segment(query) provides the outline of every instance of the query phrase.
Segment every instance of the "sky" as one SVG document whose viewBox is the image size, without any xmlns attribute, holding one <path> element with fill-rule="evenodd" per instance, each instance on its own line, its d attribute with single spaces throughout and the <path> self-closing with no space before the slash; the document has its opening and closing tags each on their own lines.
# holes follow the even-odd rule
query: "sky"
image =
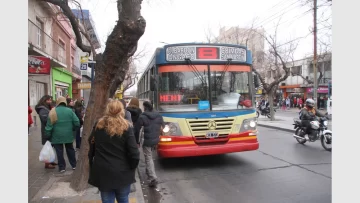
<svg viewBox="0 0 360 203">
<path fill-rule="evenodd" d="M 253 0 L 249 1 L 231 0 L 144 0 L 142 6 L 141 12 L 146 21 L 146 29 L 144 34 L 139 41 L 138 51 L 145 49 L 147 54 L 137 63 L 138 72 L 145 68 L 154 53 L 156 48 L 162 46 L 166 43 L 199 42 L 206 42 L 206 34 L 207 30 L 211 30 L 212 35 L 217 36 L 221 26 L 229 27 L 233 26 L 246 27 L 250 28 L 253 23 L 256 29 L 263 27 L 267 34 L 273 35 L 276 29 L 276 24 L 279 23 L 277 34 L 277 40 L 279 44 L 283 44 L 289 41 L 294 40 L 299 43 L 294 56 L 296 60 L 307 56 L 313 52 L 313 36 L 311 32 L 313 25 L 313 12 L 309 4 L 304 5 L 304 0 Z M 88 9 L 92 15 L 103 49 L 108 35 L 114 26 L 118 16 L 116 5 L 116 0 L 80 0 L 83 9 Z M 319 0 L 318 19 L 319 17 L 319 23 L 331 15 L 331 7 L 327 6 L 323 6 L 323 1 Z M 331 38 L 327 37 L 331 34 L 331 30 L 325 29 L 321 22 L 318 26 L 318 35 L 320 39 L 331 45 Z M 331 23 L 331 19 L 327 22 Z"/>
</svg>

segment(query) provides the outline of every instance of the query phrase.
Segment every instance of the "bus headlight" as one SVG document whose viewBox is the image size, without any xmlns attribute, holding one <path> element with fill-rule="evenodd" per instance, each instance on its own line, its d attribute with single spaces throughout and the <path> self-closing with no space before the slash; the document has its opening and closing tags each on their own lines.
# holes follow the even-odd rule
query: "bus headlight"
<svg viewBox="0 0 360 203">
<path fill-rule="evenodd" d="M 241 127 L 240 132 L 244 132 L 250 130 L 256 130 L 257 122 L 256 123 L 256 118 L 252 118 L 248 119 L 244 119 Z"/>
<path fill-rule="evenodd" d="M 172 122 L 166 122 L 164 127 L 163 130 L 164 135 L 181 136 L 182 136 L 182 132 L 181 131 L 178 123 Z"/>
<path fill-rule="evenodd" d="M 163 127 L 163 132 L 166 133 L 168 133 L 170 129 L 171 128 L 167 125 L 165 125 L 164 129 Z"/>
</svg>

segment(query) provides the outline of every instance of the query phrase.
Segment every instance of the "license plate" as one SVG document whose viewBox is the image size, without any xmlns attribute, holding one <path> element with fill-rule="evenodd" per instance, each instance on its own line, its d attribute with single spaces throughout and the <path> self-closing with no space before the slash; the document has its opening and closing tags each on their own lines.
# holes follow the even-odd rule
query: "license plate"
<svg viewBox="0 0 360 203">
<path fill-rule="evenodd" d="M 219 136 L 219 133 L 217 132 L 207 132 L 206 134 L 206 138 L 215 138 Z"/>
</svg>

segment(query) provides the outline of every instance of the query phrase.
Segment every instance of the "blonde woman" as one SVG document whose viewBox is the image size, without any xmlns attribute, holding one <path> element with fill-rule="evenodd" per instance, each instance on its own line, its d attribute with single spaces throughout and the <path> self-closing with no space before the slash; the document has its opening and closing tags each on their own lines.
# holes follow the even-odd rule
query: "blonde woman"
<svg viewBox="0 0 360 203">
<path fill-rule="evenodd" d="M 114 203 L 115 199 L 116 199 L 118 203 L 128 203 L 128 199 L 131 184 L 135 182 L 135 170 L 137 167 L 140 159 L 140 155 L 131 125 L 124 117 L 125 113 L 125 110 L 121 102 L 116 100 L 109 100 L 104 115 L 95 125 L 92 133 L 89 139 L 91 145 L 89 153 L 90 167 L 90 171 L 89 184 L 99 188 L 101 195 L 102 203 Z"/>
</svg>

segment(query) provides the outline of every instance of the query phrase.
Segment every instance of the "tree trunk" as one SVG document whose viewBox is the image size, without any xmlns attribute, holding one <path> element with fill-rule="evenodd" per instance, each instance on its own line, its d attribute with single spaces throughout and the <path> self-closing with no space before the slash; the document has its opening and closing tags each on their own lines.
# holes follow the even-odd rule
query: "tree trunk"
<svg viewBox="0 0 360 203">
<path fill-rule="evenodd" d="M 129 68 L 127 61 L 135 52 L 137 48 L 137 42 L 144 33 L 146 24 L 140 13 L 142 0 L 117 0 L 117 7 L 119 14 L 119 18 L 112 32 L 109 36 L 106 43 L 106 47 L 100 61 L 97 59 L 96 73 L 91 91 L 86 113 L 83 130 L 81 147 L 76 169 L 72 176 L 71 187 L 77 191 L 84 191 L 88 185 L 89 170 L 88 153 L 89 147 L 88 138 L 96 121 L 102 116 L 105 109 L 108 98 L 113 96 L 118 85 L 122 83 Z"/>
<path fill-rule="evenodd" d="M 273 89 L 277 89 L 273 87 L 270 91 L 269 90 L 268 96 L 270 111 L 270 120 L 273 121 L 275 120 L 274 107 L 274 100 L 275 90 Z"/>
</svg>

